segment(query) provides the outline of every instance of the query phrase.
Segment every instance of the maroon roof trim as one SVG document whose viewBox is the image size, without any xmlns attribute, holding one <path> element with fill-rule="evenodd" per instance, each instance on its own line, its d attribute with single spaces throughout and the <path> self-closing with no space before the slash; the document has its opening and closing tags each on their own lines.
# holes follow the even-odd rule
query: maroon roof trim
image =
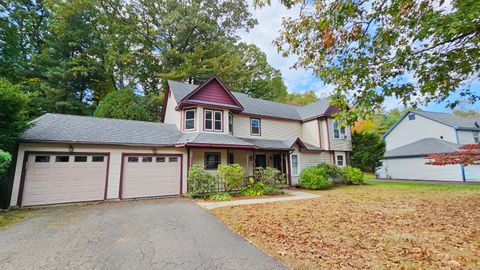
<svg viewBox="0 0 480 270">
<path fill-rule="evenodd" d="M 230 148 L 249 149 L 259 149 L 255 146 L 247 145 L 237 145 L 221 144 L 217 144 L 199 143 L 185 143 L 187 144 L 176 145 L 176 147 L 186 147 L 184 146 L 193 147 L 209 147 L 226 148 Z"/>
<path fill-rule="evenodd" d="M 188 99 L 200 90 L 206 85 L 212 81 L 215 80 L 221 85 L 230 97 L 234 100 L 238 107 L 240 107 L 242 111 L 244 108 L 241 104 L 235 97 L 231 92 L 217 76 L 212 76 L 212 77 L 208 79 L 192 91 L 179 102 L 178 103 L 176 109 L 180 108 Z"/>
</svg>

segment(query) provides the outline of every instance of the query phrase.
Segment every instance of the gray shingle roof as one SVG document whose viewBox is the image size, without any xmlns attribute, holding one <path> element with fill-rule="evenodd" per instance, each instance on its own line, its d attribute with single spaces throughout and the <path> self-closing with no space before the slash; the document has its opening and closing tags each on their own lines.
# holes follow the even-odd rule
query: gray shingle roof
<svg viewBox="0 0 480 270">
<path fill-rule="evenodd" d="M 177 144 L 197 144 L 218 145 L 222 145 L 245 146 L 249 146 L 254 147 L 254 145 L 250 143 L 239 138 L 233 136 L 229 134 L 219 133 L 186 133 L 181 136 L 177 142 Z"/>
<path fill-rule="evenodd" d="M 440 139 L 434 138 L 426 138 L 388 151 L 384 154 L 384 158 L 406 157 L 423 156 L 434 153 L 447 153 L 455 151 L 459 149 L 461 145 L 445 141 Z"/>
<path fill-rule="evenodd" d="M 279 149 L 286 150 L 290 149 L 290 148 L 293 143 L 289 145 L 289 141 L 285 140 L 273 140 L 267 139 L 247 138 L 241 138 L 241 139 L 250 143 L 261 149 Z"/>
<path fill-rule="evenodd" d="M 449 113 L 435 112 L 431 112 L 418 110 L 413 112 L 424 117 L 437 121 L 456 128 L 465 129 L 476 129 L 480 130 L 480 116 L 474 117 L 460 117 Z"/>
<path fill-rule="evenodd" d="M 19 139 L 26 141 L 57 142 L 70 142 L 100 144 L 139 145 L 161 146 L 168 145 L 174 145 L 182 135 L 175 125 L 151 122 L 101 118 L 48 113 L 33 121 L 31 125 Z"/>
<path fill-rule="evenodd" d="M 329 106 L 329 99 L 321 99 L 314 103 L 304 106 L 299 106 L 269 101 L 251 97 L 246 94 L 237 92 L 231 92 L 244 108 L 243 113 L 250 114 L 274 117 L 298 120 L 304 120 L 325 114 Z M 175 99 L 177 103 L 185 97 L 198 86 L 176 81 L 168 80 L 168 83 Z"/>
</svg>

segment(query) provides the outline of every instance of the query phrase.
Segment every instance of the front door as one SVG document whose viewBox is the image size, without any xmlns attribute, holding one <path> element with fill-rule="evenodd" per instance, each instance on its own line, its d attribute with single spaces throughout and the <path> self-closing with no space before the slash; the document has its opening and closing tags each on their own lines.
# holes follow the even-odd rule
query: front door
<svg viewBox="0 0 480 270">
<path fill-rule="evenodd" d="M 282 171 L 282 155 L 280 154 L 277 154 L 273 155 L 273 167 L 278 170 L 281 171 Z"/>
<path fill-rule="evenodd" d="M 266 168 L 266 155 L 256 155 L 255 158 L 255 165 L 256 169 L 258 167 Z"/>
</svg>

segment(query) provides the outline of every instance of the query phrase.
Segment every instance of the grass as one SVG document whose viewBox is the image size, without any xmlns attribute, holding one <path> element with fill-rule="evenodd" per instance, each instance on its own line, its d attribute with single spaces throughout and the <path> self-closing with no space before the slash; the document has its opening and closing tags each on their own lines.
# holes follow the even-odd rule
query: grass
<svg viewBox="0 0 480 270">
<path fill-rule="evenodd" d="M 2 229 L 10 226 L 23 220 L 32 216 L 33 216 L 36 211 L 37 210 L 25 209 L 18 209 L 20 210 L 1 211 L 0 214 L 0 229 Z"/>
<path fill-rule="evenodd" d="M 225 224 L 268 253 L 294 269 L 348 268 L 361 269 L 383 269 L 387 268 L 420 269 L 480 269 L 480 186 L 431 184 L 425 183 L 368 181 L 366 186 L 340 186 L 328 191 L 317 191 L 323 196 L 317 199 L 266 204 L 225 207 L 212 210 Z"/>
</svg>

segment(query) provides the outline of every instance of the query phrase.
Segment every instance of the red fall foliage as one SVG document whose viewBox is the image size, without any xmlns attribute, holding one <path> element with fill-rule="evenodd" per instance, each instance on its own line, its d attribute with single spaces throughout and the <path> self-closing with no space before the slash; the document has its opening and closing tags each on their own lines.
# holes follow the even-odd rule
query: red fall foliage
<svg viewBox="0 0 480 270">
<path fill-rule="evenodd" d="M 468 144 L 462 146 L 459 151 L 457 151 L 445 154 L 430 154 L 426 157 L 429 161 L 425 164 L 436 165 L 447 165 L 460 164 L 465 166 L 472 165 L 480 165 L 480 144 Z"/>
</svg>

